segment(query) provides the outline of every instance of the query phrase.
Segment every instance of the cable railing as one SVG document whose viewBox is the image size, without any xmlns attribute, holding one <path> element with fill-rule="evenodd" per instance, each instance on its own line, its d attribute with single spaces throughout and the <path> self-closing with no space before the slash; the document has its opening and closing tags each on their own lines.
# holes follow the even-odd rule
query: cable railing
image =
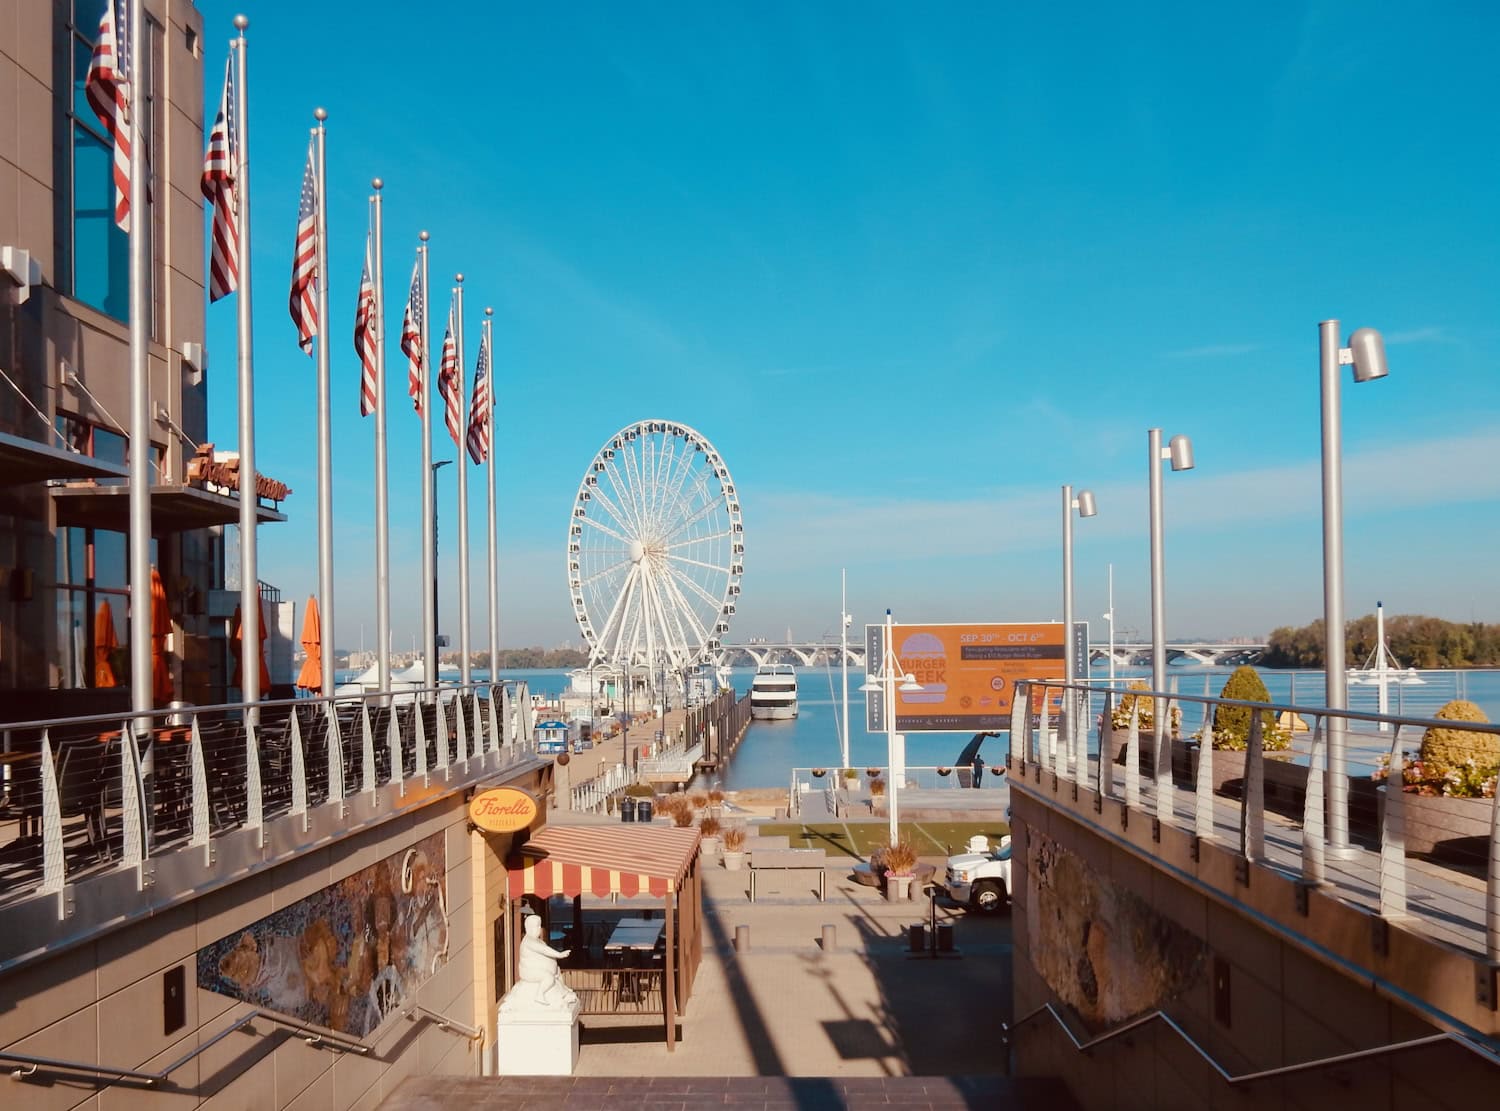
<svg viewBox="0 0 1500 1111">
<path fill-rule="evenodd" d="M 1050 694 L 1072 691 L 1078 704 L 1097 690 L 1092 683 L 1018 682 L 1013 703 L 1008 761 L 1014 777 L 1024 782 L 1067 782 L 1095 793 L 1094 811 L 1107 799 L 1124 805 L 1123 822 L 1133 812 L 1231 848 L 1243 868 L 1270 867 L 1309 888 L 1318 887 L 1385 920 L 1417 921 L 1429 936 L 1500 963 L 1500 799 L 1493 776 L 1483 785 L 1484 768 L 1468 770 L 1480 797 L 1444 797 L 1413 768 L 1425 731 L 1436 728 L 1500 737 L 1500 723 L 1441 720 L 1130 689 L 1123 712 L 1117 691 L 1105 691 L 1098 718 L 1080 719 L 1076 742 L 1059 729 L 1061 715 L 1027 712 L 1031 706 L 1053 702 Z M 1382 750 L 1384 773 L 1327 775 L 1330 742 L 1337 743 L 1350 770 L 1357 765 L 1351 754 L 1360 748 Z M 1215 725 L 1220 708 L 1241 712 L 1245 727 L 1233 735 L 1237 750 L 1215 747 L 1228 731 Z M 1201 720 L 1197 735 L 1182 736 L 1180 720 Z M 1294 749 L 1274 750 L 1293 736 L 1301 741 Z M 1307 732 L 1287 734 L 1301 722 Z"/>
<path fill-rule="evenodd" d="M 285 819 L 300 819 L 304 831 L 313 812 L 374 817 L 381 805 L 396 806 L 413 789 L 466 779 L 535 755 L 531 703 L 525 682 L 512 682 L 201 707 L 0 724 L 0 907 L 41 894 L 63 897 L 79 879 L 124 867 L 140 867 L 185 847 L 202 847 L 211 861 L 216 843 L 247 830 L 260 832 Z"/>
</svg>

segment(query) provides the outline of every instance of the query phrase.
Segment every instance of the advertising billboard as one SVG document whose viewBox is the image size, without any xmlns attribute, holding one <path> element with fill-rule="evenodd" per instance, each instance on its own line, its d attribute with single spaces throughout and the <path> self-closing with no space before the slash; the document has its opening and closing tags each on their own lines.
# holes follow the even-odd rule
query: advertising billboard
<svg viewBox="0 0 1500 1111">
<path fill-rule="evenodd" d="M 1064 678 L 1064 626 L 1058 622 L 1022 624 L 983 624 L 889 625 L 897 674 L 910 674 L 922 690 L 904 691 L 895 683 L 895 730 L 904 733 L 952 731 L 1008 730 L 1015 683 L 1027 680 Z M 883 670 L 886 624 L 866 626 L 867 666 L 871 675 Z M 884 690 L 867 694 L 867 731 L 874 733 L 886 731 Z M 1074 625 L 1084 630 L 1083 667 L 1087 667 L 1087 625 Z"/>
</svg>

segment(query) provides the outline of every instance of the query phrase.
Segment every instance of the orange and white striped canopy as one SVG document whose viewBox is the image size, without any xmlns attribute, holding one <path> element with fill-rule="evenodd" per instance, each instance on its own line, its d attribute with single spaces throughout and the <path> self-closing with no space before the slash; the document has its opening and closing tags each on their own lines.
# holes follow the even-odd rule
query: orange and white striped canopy
<svg viewBox="0 0 1500 1111">
<path fill-rule="evenodd" d="M 544 898 L 556 895 L 571 897 L 586 894 L 602 897 L 615 893 L 630 896 L 647 893 L 661 897 L 678 890 L 699 849 L 698 829 L 623 824 L 576 826 L 545 826 L 508 857 L 508 893 L 512 899 L 529 893 Z"/>
</svg>

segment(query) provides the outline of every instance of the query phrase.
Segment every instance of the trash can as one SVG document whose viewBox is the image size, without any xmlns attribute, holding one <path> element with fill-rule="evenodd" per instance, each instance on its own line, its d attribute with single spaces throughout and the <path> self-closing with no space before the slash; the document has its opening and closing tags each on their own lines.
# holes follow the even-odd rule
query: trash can
<svg viewBox="0 0 1500 1111">
<path fill-rule="evenodd" d="M 923 953 L 926 949 L 926 927 L 924 923 L 914 923 L 909 926 L 908 934 L 909 940 L 909 951 L 913 953 Z"/>
<path fill-rule="evenodd" d="M 638 820 L 644 823 L 648 823 L 652 821 L 654 816 L 654 808 L 651 800 L 641 799 L 637 805 Z"/>
<path fill-rule="evenodd" d="M 626 796 L 621 799 L 620 806 L 620 814 L 622 822 L 636 822 L 638 809 L 636 800 L 630 796 Z"/>
</svg>

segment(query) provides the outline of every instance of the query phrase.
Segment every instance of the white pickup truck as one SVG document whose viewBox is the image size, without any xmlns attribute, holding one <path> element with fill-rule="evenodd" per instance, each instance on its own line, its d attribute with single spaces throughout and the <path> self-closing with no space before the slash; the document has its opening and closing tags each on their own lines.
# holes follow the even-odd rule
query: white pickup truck
<svg viewBox="0 0 1500 1111">
<path fill-rule="evenodd" d="M 986 838 L 978 835 L 967 844 L 967 852 L 948 857 L 945 877 L 945 888 L 950 898 L 983 914 L 999 913 L 1008 907 L 1011 888 L 1011 836 L 1004 835 L 996 848 L 991 849 Z"/>
</svg>

